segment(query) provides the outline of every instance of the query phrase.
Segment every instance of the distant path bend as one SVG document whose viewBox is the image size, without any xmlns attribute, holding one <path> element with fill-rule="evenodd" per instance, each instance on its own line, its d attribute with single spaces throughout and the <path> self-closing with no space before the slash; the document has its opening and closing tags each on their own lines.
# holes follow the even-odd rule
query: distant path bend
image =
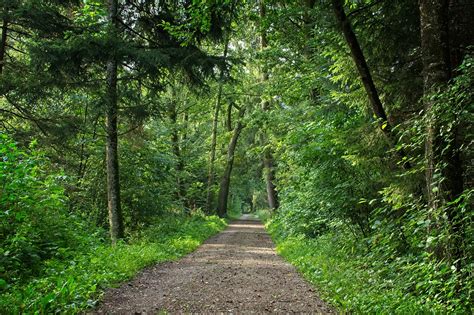
<svg viewBox="0 0 474 315">
<path fill-rule="evenodd" d="M 194 252 L 175 262 L 158 264 L 141 272 L 135 279 L 115 289 L 111 289 L 106 292 L 104 300 L 96 312 L 101 313 L 124 314 L 137 313 L 156 314 L 160 312 L 175 313 L 301 313 L 323 314 L 335 312 L 318 297 L 314 289 L 304 281 L 292 266 L 276 254 L 273 243 L 262 224 L 250 216 L 244 216 L 239 220 L 235 221 L 224 231 L 210 238 Z"/>
</svg>

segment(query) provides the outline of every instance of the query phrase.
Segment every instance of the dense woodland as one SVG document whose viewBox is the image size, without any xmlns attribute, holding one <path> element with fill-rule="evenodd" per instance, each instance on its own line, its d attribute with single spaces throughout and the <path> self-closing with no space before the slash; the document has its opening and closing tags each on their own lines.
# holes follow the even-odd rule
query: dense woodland
<svg viewBox="0 0 474 315">
<path fill-rule="evenodd" d="M 94 305 L 104 288 L 129 277 L 148 264 L 184 254 L 226 225 L 220 218 L 235 216 L 242 212 L 257 212 L 266 222 L 282 255 L 296 266 L 341 311 L 380 313 L 472 313 L 474 296 L 473 126 L 474 110 L 474 5 L 472 0 L 284 0 L 237 1 L 231 0 L 142 1 L 138 0 L 0 0 L 0 313 L 81 311 Z M 171 242 L 177 234 L 181 242 Z"/>
</svg>

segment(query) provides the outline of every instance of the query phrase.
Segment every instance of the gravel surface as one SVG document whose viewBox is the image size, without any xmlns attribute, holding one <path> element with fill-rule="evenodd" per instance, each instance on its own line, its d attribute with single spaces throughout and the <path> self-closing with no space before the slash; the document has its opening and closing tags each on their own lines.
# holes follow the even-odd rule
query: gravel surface
<svg viewBox="0 0 474 315">
<path fill-rule="evenodd" d="M 240 314 L 285 313 L 331 313 L 335 311 L 320 299 L 313 288 L 303 280 L 293 267 L 276 254 L 273 243 L 261 223 L 249 216 L 244 216 L 241 220 L 233 221 L 226 230 L 209 239 L 194 252 L 175 262 L 158 264 L 139 273 L 136 278 L 118 288 L 110 289 L 106 292 L 103 302 L 95 312 L 97 314 L 126 314 L 189 313 L 236 313 Z"/>
</svg>

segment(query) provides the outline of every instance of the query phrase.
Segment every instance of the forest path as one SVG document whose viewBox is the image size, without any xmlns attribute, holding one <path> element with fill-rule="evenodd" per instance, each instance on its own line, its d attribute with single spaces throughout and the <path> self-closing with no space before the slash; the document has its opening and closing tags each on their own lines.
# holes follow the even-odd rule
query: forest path
<svg viewBox="0 0 474 315">
<path fill-rule="evenodd" d="M 244 216 L 239 220 L 232 222 L 226 230 L 210 238 L 194 252 L 175 262 L 159 264 L 144 270 L 134 279 L 118 288 L 108 290 L 97 313 L 129 314 L 138 313 L 154 314 L 162 312 L 175 313 L 328 313 L 335 312 L 317 296 L 314 289 L 300 277 L 295 268 L 276 254 L 272 240 L 261 223 L 250 216 Z"/>
</svg>

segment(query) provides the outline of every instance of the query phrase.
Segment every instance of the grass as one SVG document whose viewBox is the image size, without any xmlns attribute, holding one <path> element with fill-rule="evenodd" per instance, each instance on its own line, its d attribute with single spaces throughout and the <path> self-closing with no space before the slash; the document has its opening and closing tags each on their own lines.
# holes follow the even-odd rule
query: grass
<svg viewBox="0 0 474 315">
<path fill-rule="evenodd" d="M 266 226 L 277 245 L 277 252 L 297 268 L 300 273 L 318 289 L 322 298 L 332 304 L 343 313 L 398 314 L 440 314 L 451 313 L 462 314 L 469 313 L 469 305 L 462 301 L 457 302 L 444 291 L 449 289 L 450 284 L 446 281 L 441 281 L 442 278 L 449 279 L 444 272 L 436 273 L 441 267 L 418 260 L 401 259 L 390 262 L 380 262 L 377 257 L 369 256 L 342 234 L 332 233 L 325 234 L 317 238 L 309 238 L 301 236 L 292 236 L 284 237 L 277 223 L 269 221 Z M 422 291 L 423 284 L 432 290 Z M 435 292 L 433 288 L 437 282 L 438 287 Z"/>
<path fill-rule="evenodd" d="M 41 276 L 33 279 L 28 283 L 17 284 L 8 288 L 0 296 L 0 313 L 9 314 L 32 313 L 36 314 L 55 313 L 78 313 L 95 306 L 106 288 L 113 286 L 132 277 L 143 268 L 155 263 L 175 260 L 196 249 L 204 240 L 225 228 L 225 221 L 214 216 L 207 217 L 197 215 L 190 217 L 168 217 L 153 225 L 135 237 L 128 243 L 120 243 L 114 247 L 99 242 L 85 251 L 74 253 L 70 260 L 50 260 L 45 263 Z"/>
<path fill-rule="evenodd" d="M 242 212 L 240 208 L 232 207 L 231 206 L 228 210 L 226 217 L 229 220 L 227 221 L 232 221 L 237 220 L 242 216 Z"/>
<path fill-rule="evenodd" d="M 266 222 L 271 218 L 272 212 L 270 209 L 259 209 L 261 210 L 257 210 L 256 213 L 257 217 L 263 222 Z"/>
</svg>

